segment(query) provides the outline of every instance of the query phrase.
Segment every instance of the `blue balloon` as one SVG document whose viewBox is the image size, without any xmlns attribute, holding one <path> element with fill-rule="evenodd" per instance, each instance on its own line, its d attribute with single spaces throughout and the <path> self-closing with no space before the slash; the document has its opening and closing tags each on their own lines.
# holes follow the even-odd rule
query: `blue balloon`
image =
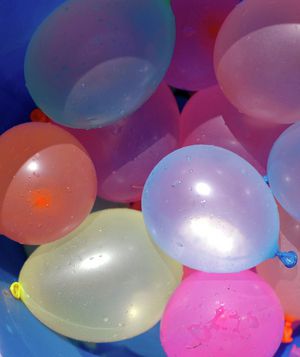
<svg viewBox="0 0 300 357">
<path fill-rule="evenodd" d="M 31 110 L 36 107 L 33 102 L 29 94 L 25 85 L 24 74 L 24 62 L 25 52 L 30 39 L 38 26 L 49 13 L 53 11 L 64 0 L 25 0 L 2 0 L 0 3 L 1 20 L 0 25 L 0 38 L 1 42 L 0 53 L 0 134 L 15 125 L 28 121 Z"/>
<path fill-rule="evenodd" d="M 194 145 L 179 149 L 168 155 L 158 163 L 149 176 L 144 187 L 142 199 L 142 209 L 146 225 L 156 244 L 174 259 L 191 268 L 212 273 L 229 273 L 248 269 L 255 266 L 265 260 L 274 257 L 278 249 L 279 227 L 279 217 L 277 207 L 271 191 L 257 171 L 246 161 L 232 152 L 219 147 L 206 145 Z"/>
<path fill-rule="evenodd" d="M 283 132 L 273 145 L 268 161 L 268 167 L 267 167 L 269 182 L 272 191 L 276 198 L 286 211 L 297 220 L 300 221 L 300 193 L 299 189 L 300 185 L 300 123 L 295 123 Z"/>
</svg>

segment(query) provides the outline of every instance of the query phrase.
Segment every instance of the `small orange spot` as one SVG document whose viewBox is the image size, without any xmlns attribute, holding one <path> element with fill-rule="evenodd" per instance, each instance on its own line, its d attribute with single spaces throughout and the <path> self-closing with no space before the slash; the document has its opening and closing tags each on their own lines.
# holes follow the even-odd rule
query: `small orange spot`
<svg viewBox="0 0 300 357">
<path fill-rule="evenodd" d="M 35 108 L 30 114 L 30 120 L 33 122 L 45 122 L 43 123 L 51 122 L 50 118 L 45 114 L 38 108 Z"/>
<path fill-rule="evenodd" d="M 52 199 L 52 197 L 50 193 L 43 190 L 37 190 L 32 192 L 32 203 L 34 207 L 39 208 L 47 208 L 51 205 Z"/>
<path fill-rule="evenodd" d="M 286 315 L 285 318 L 285 322 L 283 335 L 282 342 L 285 343 L 289 343 L 293 341 L 292 335 L 293 333 L 293 329 L 292 325 L 295 320 L 293 317 Z"/>
</svg>

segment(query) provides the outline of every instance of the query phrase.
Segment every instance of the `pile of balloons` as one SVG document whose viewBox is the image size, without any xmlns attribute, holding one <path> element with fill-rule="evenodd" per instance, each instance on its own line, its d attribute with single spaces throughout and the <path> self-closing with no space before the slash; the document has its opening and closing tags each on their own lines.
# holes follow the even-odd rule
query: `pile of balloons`
<svg viewBox="0 0 300 357">
<path fill-rule="evenodd" d="M 45 357 L 131 357 L 246 357 L 299 356 L 298 336 L 293 343 L 293 330 L 300 320 L 300 274 L 297 262 L 300 251 L 300 82 L 300 1 L 293 0 L 74 0 L 32 3 L 28 6 L 36 15 L 18 17 L 23 8 L 4 0 L 0 12 L 8 15 L 2 26 L 10 33 L 0 50 L 0 311 L 2 324 L 0 328 L 0 355 L 4 357 L 39 357 L 42 350 Z"/>
</svg>

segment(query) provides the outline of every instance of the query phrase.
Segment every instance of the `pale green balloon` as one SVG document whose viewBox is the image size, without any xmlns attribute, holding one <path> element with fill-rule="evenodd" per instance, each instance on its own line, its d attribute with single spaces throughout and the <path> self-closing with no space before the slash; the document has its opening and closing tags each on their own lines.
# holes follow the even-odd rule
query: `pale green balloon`
<svg viewBox="0 0 300 357">
<path fill-rule="evenodd" d="M 111 209 L 93 213 L 75 230 L 62 239 L 39 247 L 27 260 L 20 274 L 19 281 L 22 287 L 22 300 L 36 317 L 46 325 L 60 334 L 76 339 L 93 342 L 106 342 L 126 339 L 142 333 L 158 322 L 170 296 L 181 280 L 183 266 L 164 255 L 152 242 L 147 232 L 140 212 L 127 209 Z"/>
</svg>

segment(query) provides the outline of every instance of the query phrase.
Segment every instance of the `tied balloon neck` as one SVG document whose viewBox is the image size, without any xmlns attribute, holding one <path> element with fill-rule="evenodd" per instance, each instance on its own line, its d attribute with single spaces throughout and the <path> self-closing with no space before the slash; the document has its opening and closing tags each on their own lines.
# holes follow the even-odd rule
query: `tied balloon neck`
<svg viewBox="0 0 300 357">
<path fill-rule="evenodd" d="M 19 282 L 14 282 L 10 287 L 10 291 L 13 297 L 18 300 L 22 300 L 23 293 L 23 289 L 21 283 Z"/>
<path fill-rule="evenodd" d="M 279 258 L 282 263 L 283 263 L 285 267 L 290 269 L 295 267 L 297 264 L 298 260 L 298 256 L 296 252 L 292 251 L 284 252 L 278 251 L 275 256 Z"/>
<path fill-rule="evenodd" d="M 266 175 L 264 176 L 263 177 L 263 178 L 266 184 L 269 185 L 269 179 L 267 175 Z"/>
</svg>

